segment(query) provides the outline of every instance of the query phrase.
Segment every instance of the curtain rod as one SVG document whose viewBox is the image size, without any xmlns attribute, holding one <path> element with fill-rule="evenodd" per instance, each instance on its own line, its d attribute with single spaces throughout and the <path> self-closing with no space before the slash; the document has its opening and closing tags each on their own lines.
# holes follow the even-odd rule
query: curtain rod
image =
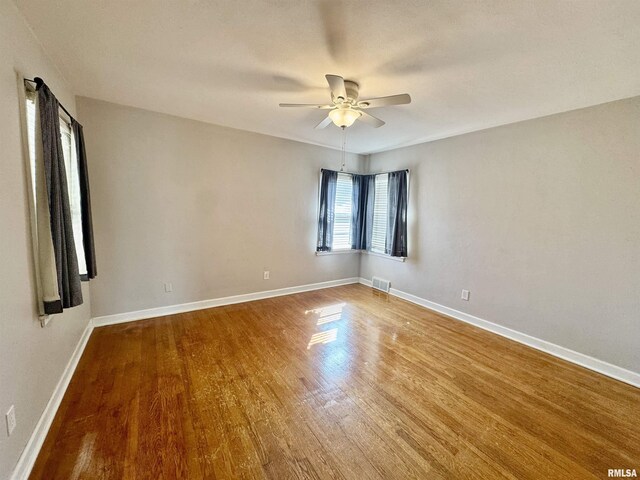
<svg viewBox="0 0 640 480">
<path fill-rule="evenodd" d="M 35 84 L 36 86 L 36 91 L 43 85 L 45 85 L 45 82 L 39 77 L 34 77 L 34 79 L 32 79 L 24 78 L 24 82 L 30 82 Z M 65 107 L 59 102 L 59 107 L 68 115 L 71 120 L 75 120 L 75 119 Z"/>
<path fill-rule="evenodd" d="M 342 171 L 334 170 L 325 168 L 321 168 L 321 171 L 325 170 L 330 171 L 334 171 L 338 173 L 340 173 L 352 175 L 359 175 L 363 176 L 376 175 L 385 174 L 403 171 L 410 172 L 410 169 L 405 169 L 386 171 L 379 172 L 365 173 L 356 172 Z"/>
</svg>

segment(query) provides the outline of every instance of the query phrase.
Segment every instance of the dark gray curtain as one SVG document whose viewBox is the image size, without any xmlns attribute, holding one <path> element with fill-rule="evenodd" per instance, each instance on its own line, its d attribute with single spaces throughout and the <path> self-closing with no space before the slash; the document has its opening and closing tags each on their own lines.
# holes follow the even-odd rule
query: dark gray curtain
<svg viewBox="0 0 640 480">
<path fill-rule="evenodd" d="M 317 251 L 331 251 L 333 236 L 334 208 L 335 204 L 337 180 L 338 172 L 324 169 L 321 171 L 320 194 L 318 228 Z"/>
<path fill-rule="evenodd" d="M 352 249 L 361 250 L 366 250 L 370 248 L 371 243 L 373 220 L 373 211 L 375 179 L 375 175 L 359 175 L 353 174 L 353 193 L 352 210 L 353 214 L 352 221 Z"/>
<path fill-rule="evenodd" d="M 70 210 L 59 120 L 59 103 L 56 98 L 45 84 L 40 84 L 38 90 L 38 96 L 43 149 L 43 156 L 46 188 L 49 202 L 51 233 L 54 252 L 60 298 L 59 302 L 45 302 L 45 314 L 61 313 L 63 308 L 70 308 L 83 303 L 80 278 L 75 248 Z"/>
<path fill-rule="evenodd" d="M 390 172 L 388 179 L 388 220 L 386 246 L 387 252 L 390 256 L 399 257 L 407 257 L 407 214 L 408 192 L 408 173 L 405 169 L 401 171 Z"/>
<path fill-rule="evenodd" d="M 92 225 L 91 202 L 88 176 L 87 159 L 83 131 L 83 127 L 74 119 L 72 119 L 72 127 L 75 140 L 75 144 L 78 167 L 79 182 L 80 186 L 81 210 L 83 239 L 83 243 L 87 272 L 86 279 L 93 279 L 97 274 L 93 229 Z"/>
</svg>

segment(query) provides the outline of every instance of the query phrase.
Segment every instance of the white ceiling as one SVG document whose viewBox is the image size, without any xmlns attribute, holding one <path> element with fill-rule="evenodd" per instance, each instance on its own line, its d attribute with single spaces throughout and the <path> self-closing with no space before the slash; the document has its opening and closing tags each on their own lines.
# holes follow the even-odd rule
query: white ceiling
<svg viewBox="0 0 640 480">
<path fill-rule="evenodd" d="M 327 102 L 330 96 L 323 74 L 334 73 L 359 82 L 361 98 L 410 92 L 413 104 L 370 111 L 388 123 L 377 130 L 358 123 L 348 130 L 347 150 L 369 153 L 624 98 L 640 94 L 640 0 L 565 0 L 405 1 L 375 0 L 357 1 L 319 0 L 121 0 L 99 1 L 73 0 L 17 0 L 18 6 L 77 94 L 175 115 L 306 142 L 336 147 L 340 146 L 340 130 L 333 125 L 319 132 L 312 128 L 322 119 L 323 111 L 278 108 L 278 102 Z"/>
</svg>

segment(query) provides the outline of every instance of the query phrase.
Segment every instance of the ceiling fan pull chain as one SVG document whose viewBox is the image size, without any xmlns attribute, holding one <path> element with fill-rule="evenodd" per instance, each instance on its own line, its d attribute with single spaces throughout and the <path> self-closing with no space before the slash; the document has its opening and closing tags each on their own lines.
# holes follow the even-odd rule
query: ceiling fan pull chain
<svg viewBox="0 0 640 480">
<path fill-rule="evenodd" d="M 345 153 L 346 145 L 346 127 L 342 126 L 344 127 L 341 127 L 342 131 L 342 147 L 341 151 L 342 165 L 340 171 L 343 172 L 345 168 L 346 158 L 346 151 Z"/>
</svg>

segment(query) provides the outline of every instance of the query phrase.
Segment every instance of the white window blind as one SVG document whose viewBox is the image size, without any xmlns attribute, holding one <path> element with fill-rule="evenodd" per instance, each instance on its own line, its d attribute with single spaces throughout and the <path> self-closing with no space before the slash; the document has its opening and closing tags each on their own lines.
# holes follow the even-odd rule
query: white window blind
<svg viewBox="0 0 640 480">
<path fill-rule="evenodd" d="M 386 245 L 386 238 L 388 218 L 388 174 L 380 174 L 375 176 L 374 207 L 372 234 L 371 250 L 378 253 L 385 253 Z"/>
<path fill-rule="evenodd" d="M 28 90 L 26 92 L 26 107 L 27 129 L 27 134 L 29 151 L 29 155 L 31 171 L 31 179 L 35 182 L 36 175 L 35 168 L 35 98 L 35 92 Z M 35 206 L 35 194 L 36 190 L 35 184 L 31 191 L 34 203 Z"/>
<path fill-rule="evenodd" d="M 87 273 L 83 242 L 81 203 L 80 185 L 77 159 L 73 153 L 75 139 L 72 134 L 71 126 L 66 121 L 63 117 L 60 117 L 60 127 L 68 190 L 70 210 L 72 221 L 72 225 L 78 263 L 79 272 L 82 276 Z"/>
<path fill-rule="evenodd" d="M 351 249 L 351 237 L 352 201 L 353 185 L 352 176 L 349 174 L 339 173 L 337 177 L 336 194 L 334 217 L 333 237 L 332 250 L 336 250 Z"/>
</svg>

